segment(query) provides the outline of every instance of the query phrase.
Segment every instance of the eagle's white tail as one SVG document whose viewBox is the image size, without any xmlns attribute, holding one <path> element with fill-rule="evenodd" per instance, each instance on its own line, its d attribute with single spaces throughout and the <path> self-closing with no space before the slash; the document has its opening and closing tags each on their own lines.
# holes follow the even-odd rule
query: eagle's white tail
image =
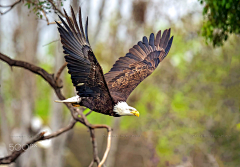
<svg viewBox="0 0 240 167">
<path fill-rule="evenodd" d="M 55 100 L 55 102 L 62 103 L 68 102 L 71 103 L 78 103 L 82 100 L 81 99 L 78 95 L 64 100 Z"/>
</svg>

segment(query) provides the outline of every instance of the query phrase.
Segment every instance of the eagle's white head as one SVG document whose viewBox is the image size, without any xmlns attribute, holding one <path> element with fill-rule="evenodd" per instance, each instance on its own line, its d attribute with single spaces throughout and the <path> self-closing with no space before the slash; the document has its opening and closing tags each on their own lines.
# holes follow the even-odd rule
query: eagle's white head
<svg viewBox="0 0 240 167">
<path fill-rule="evenodd" d="M 114 107 L 113 111 L 119 115 L 122 116 L 135 116 L 139 117 L 139 113 L 135 108 L 131 107 L 125 102 L 121 101 L 123 102 L 118 102 Z"/>
</svg>

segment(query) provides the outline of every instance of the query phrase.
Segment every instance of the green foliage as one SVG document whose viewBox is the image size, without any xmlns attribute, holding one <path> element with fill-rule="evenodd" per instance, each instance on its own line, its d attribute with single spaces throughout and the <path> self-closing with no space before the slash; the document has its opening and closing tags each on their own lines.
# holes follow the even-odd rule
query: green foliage
<svg viewBox="0 0 240 167">
<path fill-rule="evenodd" d="M 47 82 L 40 77 L 38 75 L 36 83 L 36 87 L 38 88 L 36 91 L 35 114 L 43 119 L 44 122 L 48 122 L 49 113 L 51 109 L 51 105 L 52 101 L 48 99 L 52 99 L 51 98 L 52 89 Z M 48 58 L 54 58 L 54 52 L 56 49 L 56 45 L 49 45 L 46 47 L 46 54 L 44 59 Z M 49 62 L 48 64 L 46 60 L 45 62 L 40 62 L 39 66 L 46 70 L 47 71 L 53 71 L 52 63 L 51 65 Z"/>
<path fill-rule="evenodd" d="M 240 1 L 238 0 L 199 0 L 201 4 L 204 4 L 203 15 L 205 17 L 202 29 L 202 35 L 206 38 L 207 42 L 212 42 L 213 46 L 218 46 L 223 45 L 223 42 L 227 40 L 230 34 L 240 34 Z"/>
<path fill-rule="evenodd" d="M 25 2 L 25 6 L 27 6 L 29 10 L 36 14 L 37 17 L 41 19 L 44 17 L 42 16 L 52 12 L 55 8 L 53 5 L 53 4 L 56 5 L 54 1 L 54 0 L 51 1 L 53 3 L 48 2 L 50 1 L 45 0 L 36 0 L 38 1 L 32 0 L 25 0 L 27 1 L 23 1 Z M 63 5 L 63 1 L 67 1 L 65 0 L 59 0 L 58 3 L 60 3 L 62 7 Z"/>
<path fill-rule="evenodd" d="M 36 86 L 42 89 L 37 89 L 36 95 L 35 110 L 35 114 L 41 117 L 45 123 L 46 122 L 48 121 L 49 112 L 51 109 L 50 105 L 51 101 L 52 100 L 48 100 L 51 99 L 51 88 L 41 77 L 37 77 L 37 79 Z"/>
</svg>

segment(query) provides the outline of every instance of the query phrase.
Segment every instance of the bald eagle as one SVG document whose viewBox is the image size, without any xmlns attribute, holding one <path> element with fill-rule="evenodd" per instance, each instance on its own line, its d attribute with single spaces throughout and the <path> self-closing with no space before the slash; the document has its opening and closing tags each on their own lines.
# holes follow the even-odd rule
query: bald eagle
<svg viewBox="0 0 240 167">
<path fill-rule="evenodd" d="M 115 63 L 108 73 L 104 74 L 102 69 L 93 52 L 88 39 L 88 18 L 87 16 L 85 27 L 85 33 L 83 29 L 81 13 L 81 9 L 79 6 L 79 13 L 78 24 L 72 7 L 71 10 L 72 17 L 69 17 L 65 10 L 64 10 L 67 23 L 59 16 L 63 26 L 57 22 L 58 27 L 64 52 L 67 65 L 72 82 L 75 87 L 78 95 L 65 100 L 55 102 L 67 102 L 72 103 L 73 106 L 84 106 L 96 112 L 115 117 L 124 116 L 139 116 L 139 112 L 134 108 L 129 106 L 126 102 L 127 98 L 136 87 L 157 68 L 158 64 L 166 57 L 171 47 L 173 39 L 173 35 L 170 39 L 170 29 L 165 30 L 161 37 L 161 29 L 157 34 L 155 39 L 153 32 L 150 34 L 149 41 L 145 35 L 142 41 L 140 41 L 130 49 L 128 53 L 124 57 L 120 57 Z"/>
</svg>

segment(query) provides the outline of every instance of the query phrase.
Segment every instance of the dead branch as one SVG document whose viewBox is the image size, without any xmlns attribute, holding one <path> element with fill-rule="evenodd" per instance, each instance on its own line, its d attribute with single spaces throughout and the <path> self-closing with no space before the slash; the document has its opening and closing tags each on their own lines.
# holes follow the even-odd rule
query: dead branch
<svg viewBox="0 0 240 167">
<path fill-rule="evenodd" d="M 77 112 L 81 117 L 83 121 L 82 123 L 89 128 L 90 133 L 91 137 L 91 139 L 93 147 L 93 159 L 90 164 L 89 167 L 90 167 L 96 162 L 98 166 L 99 167 L 103 166 L 106 159 L 110 150 L 111 144 L 111 134 L 112 130 L 111 127 L 110 127 L 106 125 L 94 125 L 90 124 L 86 118 L 86 115 L 91 113 L 93 111 L 91 111 L 85 115 L 84 116 L 83 112 L 78 109 L 77 108 Z M 107 147 L 102 160 L 100 161 L 98 155 L 97 145 L 95 137 L 94 129 L 98 129 L 99 128 L 105 128 L 107 131 L 108 132 Z M 78 117 L 76 117 L 76 119 L 81 119 Z"/>
<path fill-rule="evenodd" d="M 91 167 L 95 161 L 99 167 L 101 167 L 104 163 L 106 159 L 110 149 L 111 141 L 111 129 L 109 126 L 105 125 L 94 125 L 90 124 L 86 118 L 86 116 L 90 114 L 91 111 L 85 115 L 84 115 L 82 111 L 77 108 L 73 107 L 70 103 L 63 103 L 67 106 L 71 113 L 73 119 L 67 127 L 61 129 L 56 132 L 46 136 L 44 136 L 44 132 L 41 133 L 35 137 L 25 145 L 24 146 L 22 150 L 17 151 L 13 151 L 12 154 L 6 157 L 0 158 L 0 164 L 9 164 L 15 161 L 24 151 L 28 149 L 28 145 L 33 144 L 36 142 L 56 137 L 69 130 L 73 128 L 77 121 L 89 128 L 90 132 L 91 139 L 93 147 L 93 163 L 92 161 L 90 165 Z M 0 54 L 0 60 L 1 60 L 7 63 L 11 68 L 15 66 L 16 67 L 18 67 L 26 69 L 40 76 L 46 81 L 49 83 L 49 84 L 54 90 L 56 94 L 60 100 L 64 100 L 66 98 L 62 95 L 61 91 L 61 87 L 59 87 L 58 82 L 61 82 L 60 75 L 65 67 L 66 67 L 66 63 L 60 68 L 56 76 L 56 78 L 52 77 L 55 75 L 49 73 L 40 67 L 39 67 L 27 62 L 12 59 L 5 55 L 1 53 Z M 96 139 L 94 132 L 94 129 L 98 129 L 99 128 L 103 128 L 107 129 L 108 134 L 107 147 L 102 160 L 100 161 L 98 154 Z M 80 115 L 81 117 L 77 116 Z"/>
<path fill-rule="evenodd" d="M 32 140 L 27 143 L 18 151 L 16 151 L 12 152 L 12 154 L 6 157 L 2 158 L 0 158 L 0 164 L 9 164 L 13 162 L 24 152 L 28 149 L 35 143 L 39 141 L 50 139 L 58 136 L 67 131 L 71 130 L 73 128 L 77 121 L 73 119 L 67 127 L 59 129 L 59 130 L 49 135 L 45 136 L 44 137 L 45 132 L 42 132 L 34 137 Z"/>
<path fill-rule="evenodd" d="M 48 25 L 52 24 L 56 24 L 56 22 L 49 22 L 49 20 L 45 11 L 44 10 L 43 6 L 41 4 L 39 9 L 43 14 L 46 20 L 47 24 Z M 54 11 L 60 13 L 60 15 L 61 15 L 64 17 L 66 16 L 62 15 L 64 13 L 62 13 L 60 9 L 57 8 L 52 0 L 48 0 L 49 4 L 50 2 L 52 6 Z M 31 2 L 37 6 L 38 4 L 34 2 Z M 59 23 L 61 23 L 61 21 L 56 21 Z"/>
<path fill-rule="evenodd" d="M 55 20 L 54 22 L 49 22 L 49 20 L 45 11 L 42 9 L 41 11 L 43 14 L 47 22 L 47 25 L 54 24 L 56 24 Z M 61 21 L 57 21 L 59 23 L 63 23 Z"/>
<path fill-rule="evenodd" d="M 42 9 L 41 11 L 46 19 L 47 23 L 48 26 L 49 24 L 49 20 L 44 10 Z"/>
<path fill-rule="evenodd" d="M 42 76 L 40 77 L 44 78 L 54 89 L 56 86 L 55 82 L 53 78 L 53 74 L 50 74 L 43 69 L 27 62 L 22 61 L 18 60 L 14 60 L 5 55 L 1 53 L 0 54 L 0 60 L 1 60 L 5 62 L 11 67 L 15 66 L 17 67 L 21 67 L 26 69 L 36 74 Z"/>
<path fill-rule="evenodd" d="M 89 128 L 91 137 L 91 139 L 93 147 L 93 161 L 97 163 L 98 166 L 100 162 L 98 155 L 97 144 L 96 140 L 95 133 L 94 129 Z"/>
<path fill-rule="evenodd" d="M 91 114 L 92 112 L 92 110 L 88 112 L 85 116 L 85 117 Z"/>
<path fill-rule="evenodd" d="M 61 21 L 57 21 L 55 22 L 56 21 L 52 22 L 49 22 L 48 25 L 52 24 L 56 24 L 56 22 L 60 23 L 59 24 L 63 23 Z"/>
<path fill-rule="evenodd" d="M 59 136 L 60 135 L 65 132 L 67 132 L 67 131 L 72 129 L 75 125 L 77 121 L 74 119 L 72 119 L 68 126 L 64 128 L 62 128 L 55 132 L 49 135 L 43 137 L 45 138 L 41 139 L 42 140 L 44 140 Z"/>
<path fill-rule="evenodd" d="M 0 164 L 9 164 L 15 161 L 23 152 L 29 148 L 31 144 L 33 144 L 38 141 L 42 139 L 44 136 L 45 132 L 41 132 L 41 133 L 35 136 L 32 140 L 27 143 L 18 151 L 13 151 L 12 154 L 6 157 L 2 158 L 0 158 Z"/>
<path fill-rule="evenodd" d="M 13 4 L 4 6 L 5 5 L 0 5 L 0 7 L 5 8 L 10 8 L 4 12 L 0 12 L 1 15 L 3 15 L 10 11 L 15 5 L 19 4 L 22 0 L 19 0 L 14 3 Z"/>
<path fill-rule="evenodd" d="M 65 16 L 60 9 L 57 8 L 53 1 L 54 0 L 48 0 L 49 4 L 50 2 L 53 8 L 55 12 L 56 10 L 61 16 L 65 17 Z"/>
<path fill-rule="evenodd" d="M 55 81 L 58 85 L 58 87 L 62 87 L 61 83 L 62 84 L 60 81 L 62 80 L 59 80 L 59 78 L 61 74 L 67 65 L 67 63 L 66 61 L 58 71 L 55 78 Z"/>
<path fill-rule="evenodd" d="M 46 46 L 55 42 L 59 41 L 61 39 L 56 39 L 58 40 L 55 40 L 43 45 L 42 47 Z"/>
<path fill-rule="evenodd" d="M 100 162 L 98 167 L 101 167 L 104 163 L 105 162 L 111 147 L 111 129 L 109 129 L 108 132 L 107 147 L 103 157 L 101 161 L 102 162 Z"/>
<path fill-rule="evenodd" d="M 94 161 L 92 160 L 89 166 L 90 167 L 92 167 L 94 165 Z"/>
</svg>

